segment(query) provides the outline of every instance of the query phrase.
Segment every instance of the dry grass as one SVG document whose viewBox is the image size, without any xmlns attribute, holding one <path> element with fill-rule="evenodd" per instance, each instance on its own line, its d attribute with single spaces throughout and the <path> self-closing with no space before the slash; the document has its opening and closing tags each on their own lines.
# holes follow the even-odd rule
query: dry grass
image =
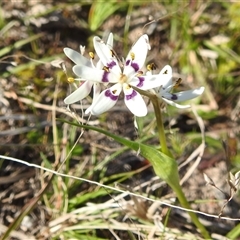
<svg viewBox="0 0 240 240">
<path fill-rule="evenodd" d="M 226 235 L 239 221 L 239 201 L 236 195 L 224 209 L 221 221 L 217 218 L 229 196 L 228 172 L 237 172 L 239 168 L 239 85 L 240 81 L 239 72 L 238 20 L 240 14 L 233 9 L 239 9 L 239 3 L 205 3 L 196 1 L 184 2 L 138 2 L 134 3 L 119 2 L 119 8 L 113 9 L 105 19 L 101 19 L 101 5 L 81 4 L 72 2 L 56 4 L 53 0 L 44 4 L 36 1 L 16 2 L 3 1 L 0 17 L 0 155 L 25 160 L 20 163 L 1 159 L 0 164 L 0 239 L 6 239 L 8 230 L 10 239 L 165 239 L 202 239 L 189 221 L 187 214 L 179 208 L 174 193 L 161 181 L 154 174 L 148 161 L 100 134 L 90 131 L 80 129 L 57 120 L 62 119 L 98 126 L 133 140 L 137 139 L 155 145 L 156 141 L 154 122 L 150 117 L 143 120 L 142 135 L 137 133 L 133 126 L 133 117 L 123 105 L 122 101 L 108 114 L 89 119 L 81 114 L 89 105 L 89 100 L 83 101 L 82 105 L 74 105 L 68 110 L 62 101 L 71 89 L 67 81 L 67 76 L 72 76 L 71 68 L 72 63 L 65 59 L 62 50 L 66 46 L 78 50 L 80 45 L 86 45 L 87 52 L 93 50 L 91 39 L 93 35 L 105 36 L 111 30 L 115 35 L 115 49 L 117 56 L 124 56 L 131 45 L 143 33 L 148 33 L 152 47 L 146 63 L 154 62 L 159 70 L 167 63 L 173 66 L 176 79 L 180 77 L 184 80 L 180 88 L 185 89 L 202 85 L 206 87 L 205 95 L 194 103 L 196 111 L 179 112 L 171 108 L 167 109 L 165 123 L 169 132 L 169 144 L 176 153 L 183 188 L 193 208 L 200 216 L 201 220 L 211 233 L 213 239 L 227 239 Z M 207 186 L 202 173 L 207 174 L 224 193 L 211 186 Z M 225 150 L 222 144 L 223 139 L 225 143 Z"/>
</svg>

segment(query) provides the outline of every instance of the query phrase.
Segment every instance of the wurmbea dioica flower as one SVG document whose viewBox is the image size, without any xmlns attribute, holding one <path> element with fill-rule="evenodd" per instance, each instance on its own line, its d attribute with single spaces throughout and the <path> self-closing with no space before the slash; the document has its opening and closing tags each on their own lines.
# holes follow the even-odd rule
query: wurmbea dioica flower
<svg viewBox="0 0 240 240">
<path fill-rule="evenodd" d="M 175 103 L 178 102 L 189 100 L 195 98 L 199 96 L 203 93 L 204 89 L 204 87 L 200 87 L 196 89 L 192 90 L 189 90 L 176 93 L 172 91 L 180 84 L 181 80 L 182 79 L 178 79 L 176 83 L 172 83 L 172 70 L 171 66 L 167 65 L 160 71 L 159 76 L 159 78 L 161 82 L 161 86 L 158 87 L 154 89 L 159 98 L 166 102 L 166 103 L 181 109 L 188 108 L 191 106 L 189 105 L 182 105 Z M 161 77 L 164 75 L 168 75 L 170 77 L 165 78 Z"/>
<path fill-rule="evenodd" d="M 95 102 L 96 98 L 100 93 L 101 89 L 101 87 L 99 83 L 91 80 L 91 79 L 86 80 L 81 78 L 81 75 L 80 78 L 77 78 L 73 80 L 83 81 L 78 89 L 76 90 L 63 100 L 67 104 L 71 104 L 81 100 L 88 96 L 90 93 L 93 86 L 93 103 Z M 81 54 L 74 50 L 69 48 L 64 48 L 64 52 L 66 56 L 70 59 L 77 65 L 84 66 L 95 69 L 102 69 L 103 65 L 101 61 L 99 60 L 96 65 L 96 68 L 94 65 L 92 56 L 90 60 L 86 58 Z M 107 45 L 110 51 L 111 48 L 112 50 L 113 44 L 113 35 L 114 34 L 110 33 L 107 41 Z M 91 105 L 86 111 L 88 113 L 91 109 Z"/>
<path fill-rule="evenodd" d="M 103 83 L 115 83 L 111 87 L 103 90 L 91 107 L 91 113 L 95 116 L 107 111 L 115 105 L 118 99 L 120 94 L 123 90 L 125 96 L 124 99 L 126 105 L 133 114 L 140 117 L 147 115 L 147 107 L 142 97 L 133 87 L 143 90 L 148 90 L 157 87 L 161 85 L 161 79 L 159 79 L 159 75 L 153 75 L 143 76 L 141 70 L 145 62 L 148 51 L 150 47 L 147 35 L 142 35 L 131 49 L 126 58 L 125 62 L 119 64 L 118 60 L 112 50 L 110 51 L 108 46 L 98 37 L 94 37 L 93 41 L 95 50 L 104 66 L 103 70 L 93 69 L 86 65 L 78 65 L 73 67 L 73 71 L 76 75 L 81 77 L 86 80 L 90 79 L 93 81 Z M 163 78 L 168 77 L 167 75 L 162 75 Z"/>
</svg>

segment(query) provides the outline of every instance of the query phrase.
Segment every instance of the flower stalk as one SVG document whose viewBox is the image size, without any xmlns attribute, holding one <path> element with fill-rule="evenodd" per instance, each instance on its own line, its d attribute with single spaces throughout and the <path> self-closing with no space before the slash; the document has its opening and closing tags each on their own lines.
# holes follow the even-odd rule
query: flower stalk
<svg viewBox="0 0 240 240">
<path fill-rule="evenodd" d="M 167 155 L 174 161 L 173 157 L 167 146 L 166 138 L 162 117 L 161 107 L 159 99 L 156 95 L 152 95 L 151 94 L 150 99 L 151 100 L 153 105 L 156 118 L 157 125 L 160 144 L 161 146 L 161 152 Z M 165 180 L 175 193 L 182 207 L 186 208 L 187 209 L 191 209 L 191 207 L 187 199 L 186 198 L 184 193 L 179 183 L 179 181 L 172 181 L 171 176 L 170 176 Z M 199 230 L 203 236 L 207 239 L 211 239 L 210 235 L 206 229 L 199 220 L 196 214 L 192 212 L 188 211 L 189 215 L 192 221 Z M 173 167 L 172 171 L 174 171 L 173 174 L 175 177 L 178 176 L 178 169 Z"/>
<path fill-rule="evenodd" d="M 184 192 L 183 192 L 181 187 L 178 183 L 178 185 L 172 185 L 171 187 L 177 196 L 178 199 L 182 207 L 186 208 L 187 209 L 191 209 L 191 207 L 188 201 L 185 196 Z M 192 221 L 198 229 L 202 235 L 205 239 L 211 239 L 211 237 L 206 229 L 203 225 L 199 220 L 197 216 L 194 212 L 188 211 L 188 213 Z"/>
<path fill-rule="evenodd" d="M 172 157 L 172 155 L 169 150 L 167 146 L 166 138 L 164 130 L 164 127 L 162 119 L 162 115 L 161 111 L 159 98 L 155 95 L 152 95 L 150 99 L 151 99 L 154 109 L 156 120 L 158 132 L 159 140 L 161 149 L 161 153 L 162 152 L 170 157 Z"/>
</svg>

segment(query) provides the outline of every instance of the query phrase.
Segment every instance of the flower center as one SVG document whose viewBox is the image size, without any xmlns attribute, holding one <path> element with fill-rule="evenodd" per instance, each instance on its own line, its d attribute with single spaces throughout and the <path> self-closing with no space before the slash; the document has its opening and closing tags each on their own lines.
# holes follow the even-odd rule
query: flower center
<svg viewBox="0 0 240 240">
<path fill-rule="evenodd" d="M 122 83 L 126 83 L 128 79 L 126 75 L 125 74 L 121 74 L 119 79 L 119 83 L 124 84 Z"/>
</svg>

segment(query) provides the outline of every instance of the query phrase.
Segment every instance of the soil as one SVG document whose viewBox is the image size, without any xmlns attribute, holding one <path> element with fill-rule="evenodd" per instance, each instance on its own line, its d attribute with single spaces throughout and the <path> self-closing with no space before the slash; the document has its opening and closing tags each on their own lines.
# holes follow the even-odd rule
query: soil
<svg viewBox="0 0 240 240">
<path fill-rule="evenodd" d="M 63 100 L 69 90 L 65 75 L 62 70 L 54 67 L 49 63 L 33 66 L 29 65 L 29 70 L 24 70 L 15 74 L 5 74 L 13 66 L 11 62 L 15 62 L 18 66 L 25 63 L 37 63 L 38 59 L 62 53 L 65 46 L 78 50 L 80 44 L 86 46 L 87 50 L 92 51 L 91 38 L 93 34 L 104 36 L 111 31 L 118 36 L 124 36 L 124 27 L 126 22 L 125 11 L 121 11 L 109 17 L 101 26 L 97 33 L 93 33 L 84 26 L 88 19 L 89 5 L 81 6 L 75 3 L 67 4 L 61 3 L 57 8 L 54 1 L 46 1 L 46 4 L 34 1 L 2 1 L 3 15 L 7 24 L 13 24 L 4 38 L 0 37 L 0 50 L 36 34 L 43 34 L 33 43 L 24 44 L 20 47 L 15 46 L 5 55 L 0 60 L 0 102 L 1 106 L 0 143 L 0 155 L 21 159 L 30 163 L 41 165 L 42 159 L 41 154 L 45 155 L 49 162 L 54 165 L 56 161 L 52 136 L 51 108 L 56 84 L 56 74 L 61 73 L 57 102 L 57 118 L 72 119 L 67 111 Z M 227 182 L 229 171 L 234 164 L 230 161 L 238 154 L 239 136 L 239 127 L 240 99 L 235 99 L 233 106 L 219 96 L 218 114 L 213 118 L 204 121 L 206 136 L 214 137 L 221 147 L 216 148 L 206 145 L 205 151 L 199 164 L 183 184 L 183 189 L 192 206 L 196 210 L 210 214 L 226 216 L 232 218 L 239 218 L 240 214 L 239 209 L 240 200 L 237 192 L 223 210 L 224 203 L 230 196 L 231 185 Z M 16 162 L 6 160 L 1 162 L 0 175 L 0 228 L 8 227 L 23 209 L 29 203 L 37 196 L 43 187 L 42 173 L 38 169 L 32 168 Z M 178 62 L 169 57 L 173 52 L 175 47 L 174 43 L 169 41 L 167 23 L 171 15 L 166 13 L 166 7 L 157 2 L 149 5 L 142 5 L 136 8 L 131 15 L 129 31 L 127 38 L 128 43 L 134 43 L 142 33 L 148 33 L 152 49 L 146 62 L 155 62 L 158 70 L 171 61 L 175 72 L 181 72 Z M 148 160 L 142 158 L 132 151 L 127 151 L 109 162 L 106 166 L 105 176 L 109 176 L 119 173 L 131 171 L 146 167 L 143 171 L 124 182 L 123 185 L 133 188 L 155 177 Z M 128 111 L 121 99 L 114 109 L 112 110 L 99 121 L 95 116 L 90 119 L 90 124 L 96 125 L 100 122 L 102 127 L 122 136 L 135 140 L 138 136 L 133 124 L 134 118 Z M 21 225 L 15 230 L 19 233 L 11 235 L 11 239 L 24 239 L 21 233 L 41 239 L 50 239 L 48 233 L 48 225 L 52 215 L 42 201 L 37 201 L 34 210 L 30 213 L 31 221 L 26 216 L 22 221 Z M 120 145 L 110 139 L 91 131 L 86 131 L 80 141 L 82 152 L 81 159 L 90 159 L 95 147 L 98 152 L 98 159 L 103 159 L 112 153 L 112 149 L 119 149 Z M 166 128 L 175 130 L 183 137 L 193 131 L 200 132 L 196 118 L 189 112 L 183 112 L 178 115 L 165 114 L 165 122 Z M 220 235 L 219 239 L 225 239 L 224 235 L 232 229 L 238 222 L 218 219 L 199 215 L 211 232 Z M 188 217 L 184 212 L 177 210 L 172 210 L 169 226 L 194 232 L 193 226 L 188 226 Z M 194 141 L 184 151 L 183 155 L 178 157 L 178 164 L 183 163 L 199 144 Z M 159 191 L 155 190 L 155 195 L 164 198 L 168 196 L 175 197 L 170 189 L 164 184 Z M 120 37 L 114 46 L 117 55 L 122 56 L 124 47 Z M 183 178 L 190 170 L 194 163 L 195 159 L 180 170 L 180 177 Z M 213 111 L 208 100 L 203 99 L 199 106 L 207 112 Z M 62 56 L 65 63 L 68 75 L 72 74 L 71 69 L 72 63 Z M 198 11 L 198 6 L 191 1 L 188 10 L 192 13 Z M 211 178 L 217 188 L 210 184 L 206 184 L 203 173 Z M 195 84 L 188 78 L 182 87 Z M 74 169 L 79 159 L 73 159 L 70 168 Z M 63 134 L 60 144 L 60 148 L 64 148 L 65 139 Z M 99 230 L 98 235 L 105 237 L 110 234 Z M 63 123 L 59 121 L 57 125 L 59 129 L 63 129 Z M 47 11 L 50 13 L 39 17 L 35 16 Z M 99 176 L 94 175 L 93 180 L 100 181 Z M 158 19 L 154 24 L 148 24 L 151 20 Z M 150 143 L 157 144 L 157 140 L 149 140 Z M 86 106 L 90 103 L 85 100 L 82 106 Z M 81 116 L 81 109 L 76 109 L 77 113 Z M 72 195 L 82 191 L 78 188 Z M 200 36 L 207 39 L 211 36 L 205 35 Z M 82 189 L 90 188 L 87 183 Z M 33 104 L 29 103 L 29 99 L 33 100 Z M 123 240 L 126 232 L 121 235 Z M 166 217 L 162 208 L 163 217 Z M 50 11 L 55 6 L 56 10 Z M 39 83 L 40 78 L 43 83 Z"/>
</svg>

